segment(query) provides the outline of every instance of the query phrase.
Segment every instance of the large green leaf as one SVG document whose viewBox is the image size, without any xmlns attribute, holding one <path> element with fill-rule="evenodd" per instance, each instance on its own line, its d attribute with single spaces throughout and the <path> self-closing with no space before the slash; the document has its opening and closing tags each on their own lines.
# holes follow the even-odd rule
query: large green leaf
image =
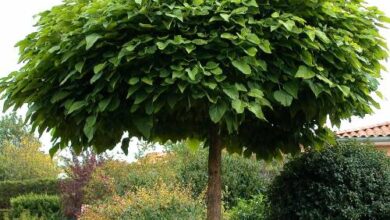
<svg viewBox="0 0 390 220">
<path fill-rule="evenodd" d="M 236 68 L 243 73 L 247 75 L 250 75 L 251 73 L 251 67 L 244 61 L 246 60 L 241 59 L 240 60 L 236 60 L 232 61 L 232 65 Z"/>
<path fill-rule="evenodd" d="M 304 65 L 300 65 L 302 66 L 299 66 L 298 70 L 295 75 L 295 77 L 300 78 L 306 79 L 310 79 L 314 77 L 315 76 L 315 72 L 314 72 L 308 67 Z"/>
<path fill-rule="evenodd" d="M 296 99 L 298 99 L 299 83 L 298 81 L 290 81 L 288 82 L 283 85 L 284 90 Z"/>
<path fill-rule="evenodd" d="M 92 115 L 92 116 L 87 117 L 86 122 L 83 129 L 84 134 L 85 134 L 89 141 L 91 141 L 93 139 L 95 128 L 95 124 L 97 119 L 96 115 Z"/>
<path fill-rule="evenodd" d="M 257 118 L 262 120 L 266 120 L 266 119 L 262 110 L 262 108 L 260 104 L 253 102 L 248 105 L 249 112 L 250 110 Z"/>
<path fill-rule="evenodd" d="M 232 100 L 232 106 L 235 111 L 239 114 L 242 114 L 244 112 L 246 105 L 244 102 L 238 99 L 234 99 L 236 100 Z"/>
<path fill-rule="evenodd" d="M 134 124 L 137 128 L 140 133 L 141 131 L 141 133 L 144 137 L 149 138 L 151 134 L 151 132 L 153 125 L 153 119 L 150 117 L 133 117 L 132 120 Z"/>
<path fill-rule="evenodd" d="M 77 101 L 71 104 L 73 105 L 70 105 L 70 108 L 68 110 L 68 114 L 70 114 L 82 108 L 87 105 L 87 102 L 85 101 Z"/>
<path fill-rule="evenodd" d="M 222 101 L 218 101 L 218 102 L 210 107 L 209 110 L 210 119 L 215 123 L 218 123 L 222 118 L 228 109 L 228 107 L 226 103 Z"/>
<path fill-rule="evenodd" d="M 285 91 L 283 90 L 278 90 L 273 93 L 273 95 L 275 99 L 276 100 L 282 105 L 286 107 L 290 106 L 291 105 L 293 100 L 293 96 L 292 96 Z"/>
<path fill-rule="evenodd" d="M 234 85 L 225 85 L 221 86 L 223 87 L 223 92 L 227 95 L 232 99 L 238 99 L 239 97 L 239 93 L 237 89 Z"/>
<path fill-rule="evenodd" d="M 86 35 L 85 41 L 86 39 L 86 50 L 89 50 L 96 42 L 98 40 L 101 38 L 102 38 L 102 36 L 98 34 L 94 33 L 95 34 L 91 34 L 87 36 Z"/>
</svg>

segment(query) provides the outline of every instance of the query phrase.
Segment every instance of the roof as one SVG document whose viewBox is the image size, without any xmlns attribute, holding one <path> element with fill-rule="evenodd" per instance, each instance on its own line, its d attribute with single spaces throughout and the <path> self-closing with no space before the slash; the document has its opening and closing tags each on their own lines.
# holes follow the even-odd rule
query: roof
<svg viewBox="0 0 390 220">
<path fill-rule="evenodd" d="M 361 138 L 382 137 L 390 137 L 390 121 L 378 124 L 360 128 L 341 131 L 339 131 L 336 133 L 339 138 Z"/>
</svg>

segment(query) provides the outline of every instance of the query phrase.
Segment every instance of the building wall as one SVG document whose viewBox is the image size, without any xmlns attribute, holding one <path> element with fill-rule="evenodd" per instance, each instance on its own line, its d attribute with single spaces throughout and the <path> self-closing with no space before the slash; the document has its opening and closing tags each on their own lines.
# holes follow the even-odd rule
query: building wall
<svg viewBox="0 0 390 220">
<path fill-rule="evenodd" d="M 385 144 L 381 143 L 379 144 L 375 143 L 375 146 L 380 150 L 382 150 L 386 152 L 389 157 L 390 155 L 390 142 L 389 144 Z"/>
</svg>

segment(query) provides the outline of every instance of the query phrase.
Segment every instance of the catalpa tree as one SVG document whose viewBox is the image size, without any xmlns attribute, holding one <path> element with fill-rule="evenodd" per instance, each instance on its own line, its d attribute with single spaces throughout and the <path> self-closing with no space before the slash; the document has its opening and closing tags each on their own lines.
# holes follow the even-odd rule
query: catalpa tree
<svg viewBox="0 0 390 220">
<path fill-rule="evenodd" d="M 124 151 L 128 149 L 128 138 L 122 138 L 126 132 L 132 137 L 146 138 L 151 141 L 182 140 L 204 140 L 209 147 L 208 219 L 221 219 L 221 184 L 220 173 L 221 149 L 250 155 L 254 153 L 260 158 L 270 158 L 279 154 L 300 152 L 299 145 L 315 147 L 330 139 L 330 131 L 323 126 L 328 118 L 334 126 L 353 115 L 362 116 L 372 112 L 372 106 L 378 105 L 371 96 L 377 90 L 381 67 L 380 61 L 387 57 L 386 43 L 377 30 L 387 19 L 378 9 L 368 6 L 361 0 L 79 0 L 66 0 L 62 4 L 40 14 L 36 32 L 32 33 L 18 43 L 22 68 L 0 81 L 5 100 L 5 107 L 19 108 L 26 103 L 29 108 L 27 118 L 38 132 L 51 131 L 54 145 L 50 153 L 69 146 L 79 152 L 89 147 L 101 152 L 112 148 L 121 141 Z"/>
</svg>

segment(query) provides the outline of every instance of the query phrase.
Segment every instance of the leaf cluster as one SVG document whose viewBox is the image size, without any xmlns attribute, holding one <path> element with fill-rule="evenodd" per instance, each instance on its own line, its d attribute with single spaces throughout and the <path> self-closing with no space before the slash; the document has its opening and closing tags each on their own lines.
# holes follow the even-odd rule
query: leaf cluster
<svg viewBox="0 0 390 220">
<path fill-rule="evenodd" d="M 55 144 L 51 153 L 69 145 L 78 151 L 91 145 L 100 152 L 114 147 L 121 139 L 124 132 L 136 137 L 143 137 L 153 141 L 179 140 L 187 138 L 208 139 L 209 128 L 216 124 L 225 146 L 232 152 L 256 153 L 262 157 L 269 157 L 282 152 L 299 152 L 298 144 L 315 146 L 327 141 L 330 132 L 323 127 L 327 118 L 334 124 L 353 115 L 361 116 L 372 112 L 372 106 L 378 105 L 370 95 L 377 90 L 381 67 L 380 61 L 387 57 L 386 44 L 377 29 L 389 20 L 376 7 L 369 7 L 360 0 L 193 0 L 66 0 L 63 4 L 41 13 L 37 24 L 38 30 L 19 42 L 21 69 L 2 79 L 0 88 L 4 93 L 6 107 L 20 107 L 26 102 L 29 107 L 28 118 L 40 133 L 50 130 Z"/>
</svg>

